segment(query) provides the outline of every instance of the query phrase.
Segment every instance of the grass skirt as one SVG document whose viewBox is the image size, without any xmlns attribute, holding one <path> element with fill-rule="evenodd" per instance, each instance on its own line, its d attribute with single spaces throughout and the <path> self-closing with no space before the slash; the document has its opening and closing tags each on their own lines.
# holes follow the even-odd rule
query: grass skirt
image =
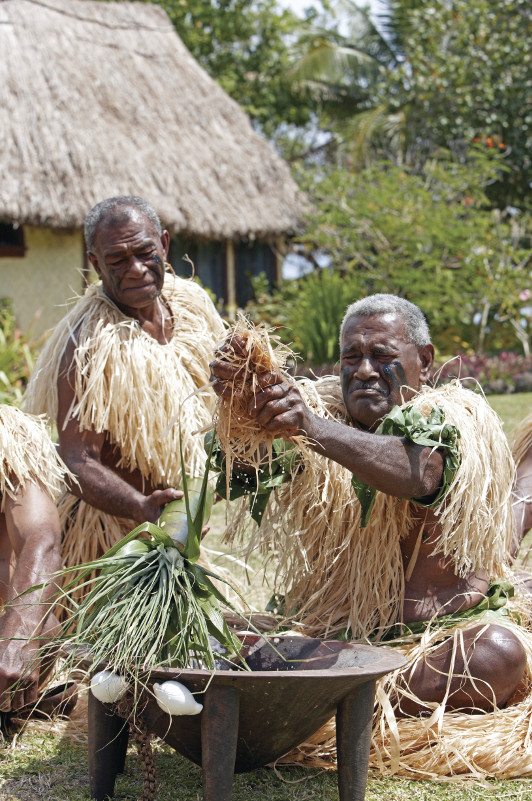
<svg viewBox="0 0 532 801">
<path fill-rule="evenodd" d="M 527 626 L 520 626 L 496 612 L 488 612 L 475 620 L 462 623 L 451 629 L 438 629 L 437 625 L 430 626 L 423 635 L 398 647 L 408 660 L 408 664 L 402 669 L 377 681 L 374 721 L 369 766 L 383 776 L 397 775 L 413 779 L 508 778 L 532 775 L 532 636 L 525 610 L 519 609 L 520 615 Z M 431 711 L 424 717 L 396 717 L 395 711 L 403 695 L 413 697 L 405 687 L 398 688 L 399 679 L 406 680 L 418 661 L 427 658 L 446 638 L 452 638 L 455 655 L 463 651 L 463 634 L 466 629 L 490 624 L 506 626 L 517 636 L 527 655 L 527 667 L 520 686 L 504 708 L 477 714 L 445 710 L 445 700 L 440 704 L 425 704 Z M 335 768 L 336 762 L 335 724 L 333 719 L 306 742 L 278 762 L 284 764 L 296 764 L 327 769 Z M 487 697 L 491 696 L 491 688 L 485 687 Z"/>
<path fill-rule="evenodd" d="M 39 485 L 50 498 L 55 501 L 63 488 L 68 470 L 59 458 L 47 429 L 47 421 L 43 418 L 26 414 L 15 407 L 0 404 L 0 488 L 1 508 L 3 512 L 5 498 L 10 495 L 13 499 L 18 488 L 30 481 Z"/>
</svg>

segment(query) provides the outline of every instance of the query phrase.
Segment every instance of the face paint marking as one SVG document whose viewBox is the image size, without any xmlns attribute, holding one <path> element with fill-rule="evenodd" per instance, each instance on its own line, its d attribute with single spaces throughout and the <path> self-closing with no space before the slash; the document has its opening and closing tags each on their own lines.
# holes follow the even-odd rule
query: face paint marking
<svg viewBox="0 0 532 801">
<path fill-rule="evenodd" d="M 391 363 L 383 365 L 382 370 L 392 388 L 392 394 L 397 393 L 398 397 L 401 393 L 401 387 L 407 386 L 407 381 L 404 369 L 400 361 L 396 360 Z"/>
<path fill-rule="evenodd" d="M 401 363 L 399 360 L 396 360 L 392 363 L 395 368 L 400 384 L 400 386 L 407 386 L 407 381 L 405 372 Z"/>
<path fill-rule="evenodd" d="M 346 397 L 348 393 L 349 384 L 350 378 L 350 371 L 348 367 L 341 366 L 340 370 L 342 387 L 343 396 Z"/>
</svg>

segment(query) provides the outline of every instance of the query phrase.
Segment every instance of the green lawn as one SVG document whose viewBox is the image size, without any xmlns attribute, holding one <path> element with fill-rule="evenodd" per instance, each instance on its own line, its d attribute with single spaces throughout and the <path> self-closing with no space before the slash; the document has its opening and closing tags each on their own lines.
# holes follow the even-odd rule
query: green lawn
<svg viewBox="0 0 532 801">
<path fill-rule="evenodd" d="M 86 749 L 83 745 L 73 745 L 68 738 L 58 739 L 51 735 L 26 733 L 3 757 L 1 769 L 0 801 L 35 801 L 40 798 L 49 801 L 89 801 Z M 532 780 L 492 781 L 481 783 L 471 781 L 457 784 L 374 778 L 369 777 L 366 801 L 488 801 L 508 800 L 532 801 Z M 281 768 L 277 771 L 265 768 L 250 773 L 237 775 L 234 782 L 232 801 L 337 801 L 338 796 L 335 772 L 320 773 L 300 768 Z M 201 770 L 179 756 L 168 747 L 157 745 L 155 749 L 159 782 L 157 801 L 198 801 L 202 799 Z M 118 777 L 115 789 L 115 798 L 125 801 L 136 801 L 142 788 L 140 766 L 134 750 L 130 748 L 126 762 L 125 773 Z"/>
<path fill-rule="evenodd" d="M 72 733 L 59 734 L 25 731 L 0 752 L 0 801 L 35 801 L 42 798 L 51 801 L 89 801 L 86 749 L 82 736 L 79 744 L 73 742 Z M 367 801 L 483 801 L 499 799 L 510 801 L 532 801 L 532 779 L 504 781 L 445 783 L 376 778 L 369 776 Z M 235 777 L 233 801 L 337 801 L 336 773 L 285 767 L 277 771 L 267 768 Z M 202 794 L 200 769 L 178 756 L 169 747 L 159 744 L 155 748 L 159 782 L 158 801 L 200 801 Z M 489 401 L 505 423 L 505 431 L 509 434 L 517 423 L 532 411 L 532 393 L 490 397 Z M 134 750 L 130 748 L 125 773 L 117 779 L 115 798 L 125 801 L 134 801 L 141 792 L 140 768 Z M 218 541 L 224 520 L 223 503 L 214 509 L 211 532 L 206 543 L 214 552 L 228 550 Z M 269 594 L 269 587 L 253 583 L 249 598 L 261 609 Z M 241 567 L 240 578 L 245 580 L 245 572 Z"/>
<path fill-rule="evenodd" d="M 516 394 L 488 396 L 488 400 L 494 409 L 504 422 L 504 430 L 510 439 L 513 430 L 523 418 L 532 412 L 532 393 L 516 393 Z"/>
</svg>

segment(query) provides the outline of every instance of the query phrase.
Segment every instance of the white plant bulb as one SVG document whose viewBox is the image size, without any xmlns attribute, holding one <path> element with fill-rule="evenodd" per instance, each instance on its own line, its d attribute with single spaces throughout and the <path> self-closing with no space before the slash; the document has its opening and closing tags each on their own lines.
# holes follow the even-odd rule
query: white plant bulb
<svg viewBox="0 0 532 801">
<path fill-rule="evenodd" d="M 125 694 L 129 687 L 128 681 L 124 678 L 108 670 L 104 670 L 95 674 L 91 679 L 91 691 L 96 698 L 103 703 L 114 703 L 121 699 Z"/>
<path fill-rule="evenodd" d="M 175 681 L 167 681 L 161 684 L 154 683 L 153 688 L 157 703 L 162 710 L 172 716 L 183 715 L 195 715 L 202 711 L 203 705 L 198 703 L 192 694 L 185 685 Z"/>
</svg>

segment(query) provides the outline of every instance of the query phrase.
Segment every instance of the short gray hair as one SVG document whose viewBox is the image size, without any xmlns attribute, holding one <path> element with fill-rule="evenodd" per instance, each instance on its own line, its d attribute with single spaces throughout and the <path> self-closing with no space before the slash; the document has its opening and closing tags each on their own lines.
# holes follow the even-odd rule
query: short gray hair
<svg viewBox="0 0 532 801">
<path fill-rule="evenodd" d="M 84 233 L 86 246 L 89 251 L 93 250 L 96 231 L 100 223 L 107 218 L 111 221 L 119 222 L 128 217 L 128 209 L 135 209 L 142 213 L 145 217 L 152 221 L 159 236 L 162 236 L 162 228 L 160 220 L 152 205 L 149 202 L 138 196 L 127 195 L 112 197 L 104 200 L 95 205 L 86 216 L 84 226 Z"/>
<path fill-rule="evenodd" d="M 340 334 L 340 342 L 342 339 L 344 330 L 347 323 L 353 316 L 369 316 L 389 314 L 397 314 L 403 318 L 407 335 L 409 342 L 419 347 L 423 347 L 431 342 L 430 333 L 426 319 L 419 307 L 405 299 L 391 294 L 374 294 L 353 303 L 347 309 L 342 322 Z"/>
</svg>

